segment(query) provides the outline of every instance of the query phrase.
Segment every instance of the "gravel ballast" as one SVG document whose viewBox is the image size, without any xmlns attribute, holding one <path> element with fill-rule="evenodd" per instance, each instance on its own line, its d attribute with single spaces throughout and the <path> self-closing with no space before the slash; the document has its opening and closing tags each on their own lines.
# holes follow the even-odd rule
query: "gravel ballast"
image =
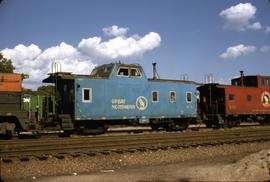
<svg viewBox="0 0 270 182">
<path fill-rule="evenodd" d="M 2 180 L 6 181 L 23 180 L 27 181 L 31 180 L 52 181 L 56 179 L 61 180 L 58 176 L 66 176 L 70 179 L 75 176 L 77 179 L 91 173 L 92 174 L 99 174 L 116 173 L 116 171 L 139 169 L 146 167 L 151 171 L 151 167 L 158 166 L 162 169 L 168 169 L 170 165 L 179 164 L 186 166 L 185 164 L 192 166 L 192 170 L 197 170 L 190 173 L 187 171 L 181 173 L 181 166 L 179 169 L 181 174 L 183 174 L 185 178 L 189 178 L 219 180 L 214 177 L 221 177 L 222 172 L 213 173 L 221 175 L 212 176 L 210 172 L 205 172 L 206 166 L 212 171 L 215 170 L 220 171 L 215 164 L 224 166 L 233 163 L 237 163 L 238 160 L 250 154 L 263 150 L 269 149 L 270 142 L 263 142 L 259 143 L 254 143 L 236 144 L 212 146 L 211 147 L 203 146 L 180 149 L 173 149 L 153 151 L 136 151 L 135 153 L 125 152 L 123 154 L 113 153 L 103 153 L 105 154 L 98 153 L 92 157 L 85 154 L 78 156 L 65 155 L 64 159 L 59 159 L 52 155 L 49 156 L 47 160 L 40 160 L 35 157 L 30 157 L 30 161 L 22 162 L 15 157 L 10 164 L 1 161 L 1 174 Z M 162 170 L 154 170 L 153 175 L 153 180 L 157 176 L 161 175 Z M 263 164 L 260 164 L 254 163 L 255 167 L 254 168 L 262 169 Z M 125 178 L 115 176 L 116 181 L 122 180 Z M 228 166 L 221 170 L 224 171 L 231 169 Z M 173 181 L 165 177 L 161 180 Z M 264 160 L 267 162 L 269 155 Z M 267 170 L 267 164 L 263 167 Z M 227 178 L 223 177 L 225 180 L 231 180 Z M 113 180 L 113 178 L 109 178 L 108 181 Z M 144 179 L 135 179 L 133 180 L 135 181 Z M 250 169 L 245 166 L 243 169 Z M 232 171 L 238 173 L 236 169 Z M 104 175 L 104 179 L 106 182 L 106 178 Z M 245 165 L 245 162 L 240 164 Z M 150 182 L 152 178 L 149 178 Z"/>
</svg>

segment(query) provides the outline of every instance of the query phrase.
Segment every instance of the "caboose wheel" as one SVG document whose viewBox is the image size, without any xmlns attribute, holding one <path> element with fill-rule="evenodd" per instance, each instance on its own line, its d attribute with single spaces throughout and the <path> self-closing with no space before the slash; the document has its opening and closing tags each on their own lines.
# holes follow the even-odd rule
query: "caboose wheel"
<svg viewBox="0 0 270 182">
<path fill-rule="evenodd" d="M 179 130 L 182 131 L 187 129 L 189 125 L 188 122 L 182 122 L 179 126 Z"/>
<path fill-rule="evenodd" d="M 79 133 L 82 135 L 95 135 L 104 134 L 108 128 L 108 127 L 103 126 L 105 125 L 98 125 L 100 126 L 90 127 L 85 127 L 85 128 L 80 130 Z"/>
<path fill-rule="evenodd" d="M 186 122 L 177 122 L 179 123 L 173 122 L 169 122 L 171 123 L 168 123 L 166 127 L 166 131 L 182 131 L 187 129 L 188 127 L 188 123 Z"/>
<path fill-rule="evenodd" d="M 212 128 L 212 122 L 209 120 L 205 120 L 205 124 L 207 128 Z"/>
<path fill-rule="evenodd" d="M 236 127 L 240 126 L 241 121 L 240 120 L 236 120 L 235 122 L 234 120 L 234 127 Z"/>
<path fill-rule="evenodd" d="M 151 130 L 158 130 L 159 126 L 156 124 L 152 124 L 149 126 L 153 129 Z"/>
<path fill-rule="evenodd" d="M 0 135 L 0 139 L 8 140 L 12 138 L 12 132 L 11 131 L 7 131 L 6 134 L 2 134 Z"/>
<path fill-rule="evenodd" d="M 59 134 L 59 137 L 71 137 L 69 136 L 75 132 L 72 130 L 64 130 L 64 132 Z"/>
</svg>

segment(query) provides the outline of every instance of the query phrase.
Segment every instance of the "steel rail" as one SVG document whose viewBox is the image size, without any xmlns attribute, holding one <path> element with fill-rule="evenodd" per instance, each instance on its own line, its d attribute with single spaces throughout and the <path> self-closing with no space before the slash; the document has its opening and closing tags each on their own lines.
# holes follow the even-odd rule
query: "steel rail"
<svg viewBox="0 0 270 182">
<path fill-rule="evenodd" d="M 36 141 L 32 142 L 30 141 L 19 143 L 12 143 L 4 145 L 1 145 L 0 150 L 1 156 L 20 155 L 26 155 L 45 154 L 49 153 L 72 152 L 81 152 L 94 151 L 111 150 L 146 147 L 172 146 L 177 145 L 187 145 L 206 144 L 228 142 L 250 141 L 265 140 L 270 140 L 270 129 L 258 130 L 253 129 L 251 130 L 244 130 L 227 131 L 217 132 L 191 133 L 169 133 L 159 134 L 151 135 L 153 134 L 141 135 L 128 135 L 124 137 L 123 136 L 103 137 L 84 137 L 70 138 L 70 140 L 65 140 L 39 141 L 39 143 Z"/>
<path fill-rule="evenodd" d="M 98 136 L 86 136 L 67 138 L 57 138 L 43 139 L 35 140 L 37 139 L 21 140 L 1 141 L 0 144 L 0 149 L 9 146 L 15 146 L 20 147 L 33 145 L 36 146 L 41 146 L 51 144 L 65 144 L 75 142 L 79 144 L 83 144 L 88 141 L 94 142 L 98 142 L 106 140 L 108 140 L 112 142 L 115 141 L 119 141 L 132 140 L 133 138 L 138 139 L 146 139 L 149 137 L 159 139 L 163 139 L 164 137 L 168 138 L 171 137 L 175 138 L 176 137 L 180 138 L 193 137 L 202 137 L 209 136 L 224 135 L 228 134 L 233 135 L 241 135 L 241 133 L 245 133 L 249 132 L 253 133 L 254 131 L 262 133 L 263 132 L 269 132 L 270 128 L 269 126 L 269 129 L 261 128 L 263 129 L 233 130 L 222 130 L 206 131 L 198 133 L 192 132 L 184 132 L 182 133 L 178 132 L 166 133 L 168 132 L 158 133 L 149 133 L 128 135 L 112 136 L 108 135 Z"/>
</svg>

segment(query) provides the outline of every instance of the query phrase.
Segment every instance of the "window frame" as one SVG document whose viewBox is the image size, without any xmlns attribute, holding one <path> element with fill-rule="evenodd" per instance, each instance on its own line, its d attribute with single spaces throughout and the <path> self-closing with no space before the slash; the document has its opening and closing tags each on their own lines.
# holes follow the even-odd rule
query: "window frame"
<svg viewBox="0 0 270 182">
<path fill-rule="evenodd" d="M 82 88 L 82 102 L 85 103 L 92 103 L 92 88 Z M 85 100 L 85 90 L 89 90 L 89 100 Z"/>
<path fill-rule="evenodd" d="M 247 94 L 246 99 L 248 102 L 252 102 L 253 98 L 252 95 L 248 95 Z"/>
<path fill-rule="evenodd" d="M 142 73 L 140 69 L 137 67 L 119 67 L 117 71 L 117 77 L 128 77 L 137 78 L 141 78 L 142 77 Z M 120 70 L 121 69 L 127 69 L 128 73 L 128 75 L 121 75 L 119 74 Z M 139 75 L 138 76 L 134 75 L 136 76 L 131 75 L 131 71 L 132 69 L 135 70 L 136 70 L 136 71 Z"/>
<path fill-rule="evenodd" d="M 192 103 L 193 101 L 192 96 L 192 92 L 191 91 L 187 91 L 186 94 L 186 103 Z M 188 100 L 188 96 L 190 93 L 190 101 Z"/>
<path fill-rule="evenodd" d="M 152 103 L 158 103 L 159 101 L 159 92 L 156 90 L 152 90 L 152 94 L 151 95 L 152 99 Z M 155 102 L 153 99 L 153 93 L 156 92 L 157 94 L 157 100 Z"/>
<path fill-rule="evenodd" d="M 117 72 L 117 76 L 120 77 L 129 77 L 130 73 L 129 75 L 129 68 L 127 67 L 119 67 Z M 121 69 L 127 69 L 128 73 L 128 75 L 121 75 L 119 74 L 120 70 Z"/>
<path fill-rule="evenodd" d="M 228 94 L 228 100 L 231 101 L 235 101 L 235 97 L 236 99 L 235 94 Z"/>
<path fill-rule="evenodd" d="M 177 98 L 176 91 L 170 91 L 169 94 L 169 99 L 170 103 L 176 103 Z M 172 95 L 170 94 L 174 93 L 175 97 L 173 102 L 171 95 L 172 97 Z"/>
<path fill-rule="evenodd" d="M 130 77 L 140 78 L 142 75 L 140 69 L 139 69 L 135 67 L 132 67 L 129 69 L 129 73 Z M 139 76 L 135 76 L 131 75 L 131 73 L 132 69 L 136 70 L 137 73 L 139 73 Z"/>
</svg>

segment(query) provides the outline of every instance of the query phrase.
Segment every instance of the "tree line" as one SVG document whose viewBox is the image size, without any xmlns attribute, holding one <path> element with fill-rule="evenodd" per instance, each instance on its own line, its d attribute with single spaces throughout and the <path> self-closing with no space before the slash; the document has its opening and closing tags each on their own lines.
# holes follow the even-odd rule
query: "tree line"
<svg viewBox="0 0 270 182">
<path fill-rule="evenodd" d="M 15 69 L 15 67 L 13 65 L 11 60 L 4 57 L 2 53 L 0 53 L 0 73 L 13 73 Z"/>
</svg>

